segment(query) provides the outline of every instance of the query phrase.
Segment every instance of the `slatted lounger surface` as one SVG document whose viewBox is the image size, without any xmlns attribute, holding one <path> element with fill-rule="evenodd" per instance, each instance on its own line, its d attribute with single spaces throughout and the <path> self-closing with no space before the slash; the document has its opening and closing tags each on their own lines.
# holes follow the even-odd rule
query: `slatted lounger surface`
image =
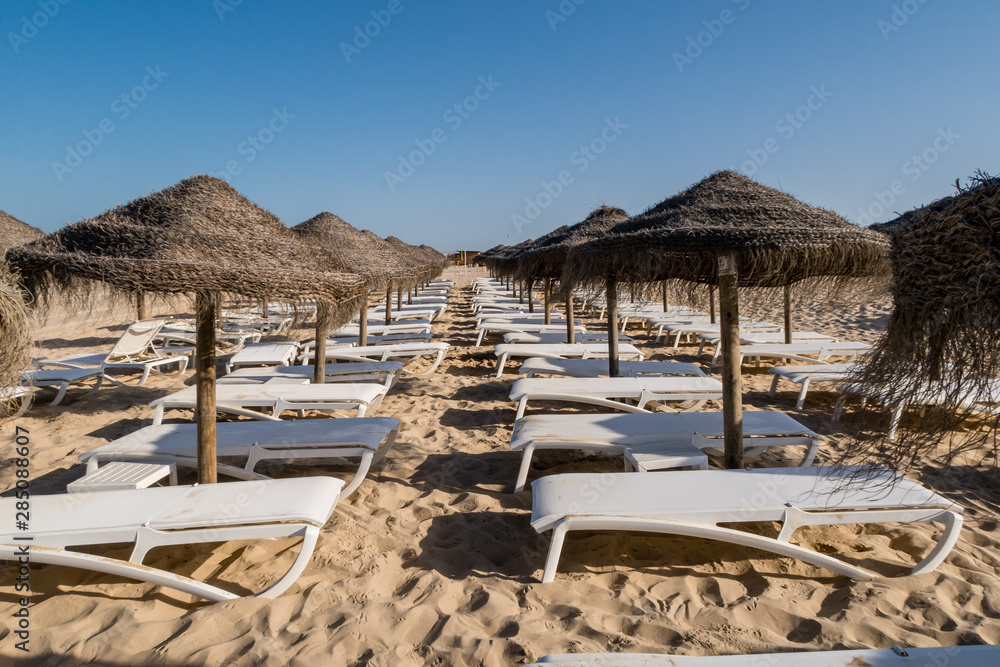
<svg viewBox="0 0 1000 667">
<path fill-rule="evenodd" d="M 554 531 L 541 582 L 552 582 L 566 533 L 571 530 L 641 531 L 713 539 L 751 547 L 798 559 L 855 579 L 869 579 L 876 575 L 856 565 L 789 543 L 792 533 L 800 526 L 925 521 L 944 522 L 945 530 L 927 557 L 913 568 L 912 575 L 931 571 L 942 563 L 958 539 L 962 522 L 961 507 L 919 484 L 885 470 L 871 473 L 867 482 L 844 488 L 842 480 L 831 477 L 833 469 L 824 467 L 745 470 L 673 471 L 644 473 L 561 474 L 541 478 L 532 483 L 532 526 L 537 532 Z M 716 525 L 718 523 L 776 521 L 784 524 L 776 539 Z"/>
<path fill-rule="evenodd" d="M 527 479 L 533 454 L 538 449 L 565 449 L 612 452 L 622 452 L 626 446 L 657 443 L 674 436 L 699 435 L 722 446 L 723 428 L 722 411 L 706 411 L 686 413 L 543 415 L 526 416 L 515 422 L 510 443 L 511 450 L 523 452 L 514 492 L 522 490 Z M 752 459 L 770 447 L 802 447 L 805 453 L 799 465 L 808 466 L 816 456 L 821 440 L 820 436 L 784 413 L 773 411 L 748 411 L 743 413 L 744 456 Z"/>
<path fill-rule="evenodd" d="M 364 362 L 348 362 L 336 364 L 326 364 L 325 371 L 325 382 L 364 382 L 373 381 L 380 382 L 387 388 L 391 388 L 398 379 L 405 364 L 397 361 L 366 361 Z M 311 382 L 314 376 L 314 365 L 298 365 L 261 368 L 241 368 L 216 380 L 220 384 L 260 384 L 277 380 L 285 380 L 295 383 Z"/>
<path fill-rule="evenodd" d="M 148 550 L 160 546 L 302 536 L 298 555 L 288 572 L 257 597 L 274 598 L 288 588 L 308 565 L 322 527 L 333 513 L 344 482 L 330 477 L 305 477 L 290 479 L 91 492 L 84 494 L 32 495 L 30 530 L 0 534 L 0 559 L 17 561 L 23 547 L 29 544 L 31 562 L 81 568 L 165 586 L 212 601 L 232 600 L 241 596 L 190 578 L 141 564 Z M 133 542 L 135 550 L 127 561 L 67 550 L 71 547 L 92 546 Z M 5 532 L 15 527 L 16 498 L 0 498 L 0 518 Z"/>
<path fill-rule="evenodd" d="M 779 653 L 713 656 L 688 656 L 660 654 L 614 653 L 581 653 L 544 656 L 534 665 L 555 665 L 565 667 L 948 667 L 995 667 L 1000 664 L 1000 646 L 982 645 L 968 645 L 930 648 L 857 649 L 830 651 L 800 651 Z"/>
<path fill-rule="evenodd" d="M 536 357 L 527 359 L 522 363 L 519 372 L 530 378 L 540 374 L 547 375 L 583 378 L 607 377 L 609 372 L 608 360 L 602 359 L 581 359 L 547 358 Z M 696 364 L 666 361 L 641 361 L 619 360 L 619 373 L 622 377 L 645 375 L 671 375 L 705 377 L 705 373 Z"/>
<path fill-rule="evenodd" d="M 221 410 L 228 408 L 233 412 L 250 416 L 246 409 L 255 408 L 270 408 L 274 411 L 270 417 L 260 414 L 251 415 L 258 419 L 277 419 L 284 410 L 355 410 L 359 418 L 375 411 L 386 391 L 383 385 L 372 383 L 301 384 L 277 383 L 258 384 L 216 384 L 217 409 Z M 170 409 L 193 409 L 196 405 L 196 387 L 192 386 L 174 394 L 153 401 L 150 405 L 155 408 L 153 424 L 158 426 L 162 421 L 164 411 Z"/>
<path fill-rule="evenodd" d="M 564 344 L 499 344 L 494 347 L 494 352 L 498 359 L 497 364 L 497 378 L 502 375 L 506 361 L 513 357 L 570 358 L 607 358 L 608 350 L 608 344 Z M 643 359 L 643 354 L 639 349 L 630 344 L 620 344 L 618 352 L 621 358 Z"/>
<path fill-rule="evenodd" d="M 383 458 L 396 439 L 400 425 L 400 421 L 390 418 L 368 417 L 339 419 L 334 423 L 318 419 L 284 421 L 222 422 L 217 424 L 217 457 L 245 459 L 243 467 L 218 464 L 219 473 L 239 479 L 267 479 L 265 475 L 254 471 L 261 461 L 319 460 L 339 462 L 358 461 L 357 472 L 343 491 L 343 497 L 350 495 L 363 481 L 371 465 Z M 80 460 L 87 464 L 87 472 L 93 472 L 104 462 L 119 461 L 171 463 L 183 467 L 197 467 L 197 424 L 168 424 L 146 427 L 80 455 Z"/>
<path fill-rule="evenodd" d="M 518 402 L 516 420 L 523 416 L 529 401 L 556 401 L 582 403 L 627 412 L 647 412 L 649 403 L 667 403 L 664 408 L 669 409 L 673 406 L 682 411 L 692 411 L 698 409 L 708 400 L 722 400 L 722 383 L 717 379 L 705 377 L 663 376 L 644 375 L 633 377 L 596 378 L 541 378 L 519 379 L 514 382 L 509 395 L 511 399 Z M 636 401 L 635 405 L 620 401 Z"/>
</svg>

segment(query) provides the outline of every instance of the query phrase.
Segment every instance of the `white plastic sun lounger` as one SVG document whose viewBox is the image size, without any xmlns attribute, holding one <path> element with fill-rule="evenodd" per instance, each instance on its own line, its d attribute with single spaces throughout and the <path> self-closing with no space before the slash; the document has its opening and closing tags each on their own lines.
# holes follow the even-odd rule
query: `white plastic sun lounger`
<svg viewBox="0 0 1000 667">
<path fill-rule="evenodd" d="M 326 360 L 353 361 L 378 361 L 401 360 L 405 363 L 426 356 L 434 356 L 434 362 L 429 368 L 419 372 L 404 369 L 403 373 L 412 374 L 427 375 L 433 373 L 442 363 L 450 347 L 449 343 L 437 342 L 427 343 L 406 343 L 387 345 L 378 345 L 343 347 L 328 347 L 326 351 Z M 314 352 L 310 351 L 300 355 L 301 364 L 307 364 L 313 361 L 315 356 Z"/>
<path fill-rule="evenodd" d="M 367 340 L 368 344 L 383 345 L 410 343 L 427 343 L 433 340 L 432 333 L 403 333 L 383 335 L 373 335 L 369 334 Z M 340 336 L 333 338 L 327 338 L 327 347 L 338 347 L 359 345 L 359 335 L 353 336 Z M 302 348 L 304 352 L 307 349 L 312 349 L 314 343 L 310 343 Z"/>
<path fill-rule="evenodd" d="M 815 363 L 830 357 L 837 357 L 841 356 L 854 357 L 871 349 L 870 345 L 864 343 L 848 341 L 832 343 L 823 341 L 786 344 L 780 343 L 765 343 L 740 346 L 740 364 L 746 358 L 757 358 L 758 362 L 761 357 L 798 360 L 810 363 Z"/>
<path fill-rule="evenodd" d="M 574 359 L 537 357 L 525 359 L 518 372 L 529 378 L 541 375 L 582 378 L 607 377 L 609 372 L 608 360 L 598 359 Z M 645 375 L 680 376 L 704 377 L 706 375 L 699 366 L 689 363 L 665 361 L 643 361 L 619 360 L 619 374 L 623 377 L 631 377 Z"/>
<path fill-rule="evenodd" d="M 509 397 L 518 403 L 516 420 L 523 416 L 529 402 L 552 401 L 583 403 L 625 412 L 649 412 L 648 406 L 652 403 L 665 410 L 675 411 L 664 403 L 676 404 L 676 411 L 691 412 L 698 409 L 710 400 L 722 400 L 722 383 L 717 379 L 705 377 L 661 376 L 642 375 L 630 377 L 582 378 L 541 378 L 519 379 L 513 383 Z"/>
<path fill-rule="evenodd" d="M 326 383 L 341 382 L 380 382 L 388 389 L 392 388 L 400 377 L 404 364 L 397 361 L 366 361 L 364 362 L 348 362 L 336 364 L 327 364 L 324 370 Z M 244 368 L 236 370 L 217 380 L 218 384 L 261 384 L 268 382 L 284 380 L 293 383 L 311 382 L 314 376 L 314 365 L 298 365 L 260 368 Z"/>
<path fill-rule="evenodd" d="M 279 366 L 287 366 L 294 362 L 295 357 L 299 349 L 299 344 L 292 342 L 270 342 L 268 343 L 257 343 L 248 345 L 234 355 L 226 365 L 227 373 L 239 368 L 246 367 Z"/>
<path fill-rule="evenodd" d="M 277 420 L 285 410 L 352 410 L 359 418 L 372 413 L 379 405 L 386 392 L 385 386 L 373 383 L 297 384 L 268 382 L 263 384 L 216 384 L 217 410 L 230 412 L 263 420 Z M 155 409 L 153 425 L 161 425 L 164 412 L 170 409 L 193 409 L 196 405 L 196 387 L 192 386 L 176 393 L 153 401 L 150 405 Z M 252 413 L 250 409 L 272 409 L 271 415 Z"/>
<path fill-rule="evenodd" d="M 931 571 L 944 561 L 958 539 L 962 523 L 962 507 L 911 480 L 885 470 L 869 472 L 868 481 L 845 487 L 846 481 L 832 477 L 833 468 L 822 467 L 741 470 L 673 471 L 645 473 L 561 474 L 541 478 L 532 483 L 532 526 L 540 533 L 553 530 L 551 542 L 542 577 L 543 584 L 553 581 L 566 533 L 572 530 L 640 531 L 718 540 L 792 557 L 855 579 L 867 579 L 877 576 L 870 571 L 790 542 L 793 532 L 802 526 L 927 521 L 943 522 L 945 530 L 926 558 L 912 569 L 912 575 Z M 722 523 L 780 521 L 783 527 L 776 538 L 718 526 Z"/>
<path fill-rule="evenodd" d="M 540 332 L 510 332 L 503 335 L 504 343 L 566 343 L 566 327 L 564 323 L 561 332 L 544 333 Z M 574 343 L 585 343 L 606 342 L 608 338 L 607 332 L 574 333 Z M 623 334 L 618 334 L 618 341 L 623 342 L 633 342 L 632 338 Z"/>
<path fill-rule="evenodd" d="M 832 421 L 837 421 L 841 415 L 847 396 L 852 394 L 862 397 L 862 407 L 869 400 L 874 400 L 891 408 L 891 415 L 887 433 L 887 439 L 894 439 L 904 410 L 908 406 L 917 406 L 923 409 L 927 407 L 944 405 L 957 399 L 954 395 L 950 396 L 948 392 L 940 382 L 926 382 L 919 393 L 907 396 L 906 400 L 893 404 L 886 405 L 888 400 L 881 392 L 869 387 L 860 387 L 847 385 L 839 386 L 838 390 L 842 392 L 836 404 Z M 1000 399 L 1000 380 L 992 380 L 984 393 L 978 388 L 968 391 L 965 395 L 960 397 L 960 408 L 988 414 L 995 417 L 998 413 L 995 405 Z"/>
<path fill-rule="evenodd" d="M 484 321 L 476 325 L 475 329 L 479 332 L 475 347 L 480 346 L 485 337 L 491 333 L 562 333 L 564 336 L 568 326 L 565 321 L 546 324 L 541 319 L 528 321 L 515 320 L 507 321 Z M 578 333 L 586 333 L 586 328 L 575 320 L 574 331 Z"/>
<path fill-rule="evenodd" d="M 236 540 L 267 539 L 298 536 L 302 538 L 298 555 L 288 571 L 257 597 L 274 598 L 291 586 L 308 565 L 322 527 L 333 513 L 344 483 L 331 477 L 303 477 L 290 479 L 91 492 L 82 494 L 32 495 L 30 529 L 9 533 L 14 526 L 17 498 L 0 499 L 0 519 L 5 530 L 0 536 L 0 559 L 15 561 L 28 554 L 31 562 L 74 567 L 156 584 L 215 602 L 241 597 L 211 584 L 141 564 L 148 551 L 156 547 Z M 132 542 L 135 546 L 128 561 L 69 550 L 73 547 L 106 545 Z"/>
<path fill-rule="evenodd" d="M 264 461 L 284 462 L 313 460 L 339 464 L 357 461 L 357 471 L 341 493 L 346 498 L 360 486 L 372 464 L 382 459 L 395 442 L 400 425 L 397 419 L 378 417 L 338 419 L 333 425 L 326 420 L 312 419 L 289 421 L 222 422 L 217 424 L 217 456 L 224 459 L 234 458 L 244 462 L 242 467 L 218 463 L 219 473 L 233 478 L 248 480 L 269 478 L 255 469 Z M 87 474 L 93 473 L 103 463 L 117 461 L 172 464 L 183 467 L 197 468 L 197 424 L 169 424 L 145 427 L 81 455 L 80 460 L 87 464 Z"/>
<path fill-rule="evenodd" d="M 391 321 L 422 320 L 426 319 L 432 321 L 439 317 L 443 312 L 444 308 L 433 308 L 412 306 L 408 307 L 404 304 L 402 309 L 396 308 L 394 304 L 390 317 Z M 368 310 L 368 315 L 369 319 L 384 320 L 386 313 L 384 306 Z"/>
<path fill-rule="evenodd" d="M 372 337 L 393 334 L 431 333 L 432 323 L 426 319 L 408 320 L 401 322 L 385 325 L 384 320 L 378 321 L 369 321 L 367 325 L 367 334 Z M 355 323 L 342 327 L 331 333 L 331 336 L 358 336 L 360 332 L 359 324 Z"/>
<path fill-rule="evenodd" d="M 95 384 L 89 389 L 88 394 L 95 392 L 101 387 L 105 376 L 103 370 L 99 369 L 57 368 L 53 369 L 23 371 L 21 380 L 26 384 L 36 387 L 54 387 L 57 391 L 56 395 L 49 405 L 54 406 L 59 404 L 65 396 L 68 389 L 72 384 L 83 383 L 92 379 L 96 379 Z"/>
<path fill-rule="evenodd" d="M 703 334 L 716 333 L 720 332 L 720 325 L 705 319 L 704 321 L 684 322 L 665 325 L 661 328 L 674 335 L 673 348 L 678 349 L 681 335 L 696 336 Z M 741 334 L 751 331 L 759 332 L 776 331 L 782 330 L 779 325 L 742 319 L 740 323 Z M 659 340 L 659 334 L 656 339 Z"/>
<path fill-rule="evenodd" d="M 609 345 L 592 343 L 576 344 L 506 344 L 499 344 L 494 347 L 494 352 L 498 359 L 496 367 L 497 371 L 496 377 L 501 377 L 506 361 L 511 358 L 539 357 L 544 358 L 607 358 Z M 620 344 L 618 353 L 620 358 L 643 360 L 643 354 L 639 349 L 630 344 Z"/>
<path fill-rule="evenodd" d="M 765 332 L 752 330 L 748 331 L 741 331 L 740 341 L 741 345 L 746 345 L 768 343 L 784 343 L 785 339 L 783 332 L 779 331 Z M 793 343 L 811 343 L 820 341 L 834 343 L 838 342 L 838 338 L 816 332 L 792 332 Z M 700 356 L 706 343 L 714 347 L 712 363 L 716 362 L 721 350 L 721 334 L 717 332 L 712 332 L 696 336 L 702 341 L 699 345 L 698 355 Z"/>
<path fill-rule="evenodd" d="M 854 649 L 830 651 L 801 651 L 778 653 L 714 656 L 686 656 L 666 654 L 609 653 L 581 653 L 543 656 L 535 665 L 554 665 L 564 667 L 948 667 L 996 667 L 1000 662 L 1000 646 L 984 645 L 917 648 Z"/>
<path fill-rule="evenodd" d="M 176 363 L 181 373 L 187 368 L 188 358 L 185 354 L 163 356 L 153 346 L 152 342 L 167 321 L 162 319 L 136 321 L 130 325 L 107 355 L 80 354 L 54 359 L 41 359 L 34 362 L 35 369 L 43 369 L 53 367 L 61 368 L 110 369 L 141 369 L 142 375 L 138 385 L 144 384 L 151 371 Z M 114 384 L 123 385 L 120 381 L 106 375 L 107 379 Z"/>
<path fill-rule="evenodd" d="M 810 384 L 814 382 L 844 382 L 857 367 L 858 363 L 833 364 L 814 363 L 802 365 L 779 366 L 769 369 L 774 376 L 769 391 L 769 395 L 775 395 L 779 379 L 784 378 L 794 383 L 801 385 L 796 404 L 796 409 L 802 409 Z"/>
<path fill-rule="evenodd" d="M 548 449 L 564 449 L 620 453 L 630 446 L 660 443 L 675 437 L 698 435 L 721 448 L 724 431 L 722 411 L 682 413 L 543 415 L 531 415 L 515 421 L 509 448 L 523 453 L 514 491 L 520 492 L 526 483 L 534 451 Z M 785 414 L 775 411 L 748 411 L 743 413 L 744 455 L 747 459 L 755 458 L 769 448 L 801 447 L 805 454 L 798 465 L 807 466 L 815 459 L 822 437 Z M 705 442 L 699 439 L 697 445 L 704 450 L 715 454 L 719 448 L 704 446 Z"/>
</svg>

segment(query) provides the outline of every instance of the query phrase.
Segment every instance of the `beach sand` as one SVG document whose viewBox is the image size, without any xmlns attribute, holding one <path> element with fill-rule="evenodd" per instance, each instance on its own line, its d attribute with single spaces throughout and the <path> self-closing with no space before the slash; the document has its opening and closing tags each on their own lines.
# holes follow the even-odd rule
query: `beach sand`
<svg viewBox="0 0 1000 667">
<path fill-rule="evenodd" d="M 15 567 L 0 567 L 0 664 L 199 665 L 518 665 L 551 653 L 613 651 L 700 655 L 845 648 L 1000 643 L 1000 544 L 994 491 L 975 470 L 925 468 L 917 478 L 965 506 L 967 519 L 958 545 L 938 571 L 916 576 L 855 582 L 800 562 L 733 545 L 644 534 L 573 534 L 567 541 L 555 583 L 538 584 L 548 540 L 529 527 L 531 492 L 511 494 L 520 456 L 507 448 L 515 411 L 507 396 L 515 371 L 495 379 L 492 343 L 476 349 L 467 284 L 480 270 L 451 269 L 445 274 L 456 281 L 449 310 L 434 326 L 435 339 L 452 343 L 452 350 L 437 374 L 402 379 L 377 414 L 399 418 L 404 424 L 395 447 L 355 493 L 338 505 L 303 576 L 274 601 L 251 598 L 212 604 L 154 586 L 96 573 L 53 566 L 33 566 L 30 654 L 14 649 Z M 58 493 L 84 472 L 77 455 L 152 422 L 148 402 L 192 383 L 192 372 L 154 375 L 144 387 L 105 387 L 90 396 L 74 387 L 62 405 L 48 408 L 46 392 L 24 417 L 0 426 L 0 490 L 14 487 L 14 426 L 30 430 L 33 492 Z M 259 591 L 287 567 L 297 550 L 294 540 L 156 549 L 146 561 L 154 566 L 200 577 L 237 591 Z M 898 575 L 925 556 L 941 527 L 925 523 L 807 528 L 796 540 L 886 575 Z M 746 409 L 778 409 L 827 436 L 820 462 L 848 441 L 841 426 L 829 422 L 836 396 L 828 384 L 811 389 L 804 410 L 794 410 L 797 387 L 787 384 L 769 398 L 767 369 L 745 369 Z M 871 342 L 885 325 L 888 304 L 864 303 L 832 310 L 819 300 L 798 298 L 795 327 Z M 48 322 L 40 334 L 48 354 L 107 350 L 132 316 L 126 309 L 111 317 L 102 314 Z M 623 470 L 620 458 L 543 451 L 530 478 L 564 472 Z M 692 345 L 677 352 L 637 335 L 637 344 L 651 359 L 695 360 Z M 281 475 L 339 474 L 336 468 L 296 466 Z M 750 314 L 781 320 L 775 304 Z M 127 558 L 124 547 L 100 552 Z"/>
</svg>

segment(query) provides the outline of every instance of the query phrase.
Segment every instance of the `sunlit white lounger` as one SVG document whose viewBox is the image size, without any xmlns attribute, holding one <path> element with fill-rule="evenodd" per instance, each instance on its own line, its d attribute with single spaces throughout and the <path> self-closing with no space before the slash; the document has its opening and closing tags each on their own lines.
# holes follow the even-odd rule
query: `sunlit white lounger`
<svg viewBox="0 0 1000 667">
<path fill-rule="evenodd" d="M 527 416 L 515 422 L 510 443 L 511 450 L 523 452 L 514 492 L 522 490 L 527 479 L 534 451 L 546 449 L 564 449 L 621 453 L 628 446 L 661 443 L 672 437 L 697 434 L 721 447 L 724 432 L 722 411 L 706 411 L 683 413 L 544 415 Z M 751 460 L 771 447 L 798 447 L 804 449 L 804 455 L 799 465 L 808 466 L 814 460 L 821 442 L 820 436 L 784 413 L 773 411 L 745 411 L 743 415 L 744 457 Z M 717 447 L 705 450 L 717 454 Z"/>
<path fill-rule="evenodd" d="M 240 596 L 207 583 L 141 564 L 148 551 L 156 547 L 236 540 L 269 539 L 294 536 L 303 538 L 298 554 L 288 572 L 257 596 L 272 599 L 292 585 L 308 564 L 322 527 L 333 513 L 344 483 L 332 477 L 304 477 L 289 479 L 248 481 L 190 486 L 172 486 L 129 490 L 95 491 L 84 494 L 35 495 L 31 496 L 31 520 L 27 530 L 14 532 L 17 498 L 0 498 L 0 518 L 4 527 L 0 537 L 0 559 L 15 561 L 26 554 L 32 563 L 75 567 L 160 585 L 213 601 L 236 599 Z M 69 549 L 123 543 L 135 544 L 129 560 L 120 560 Z"/>
<path fill-rule="evenodd" d="M 358 469 L 341 495 L 346 498 L 361 484 L 372 464 L 382 459 L 395 442 L 400 424 L 396 419 L 377 417 L 337 419 L 334 423 L 324 419 L 310 419 L 287 421 L 220 422 L 216 426 L 217 457 L 235 458 L 245 462 L 242 467 L 218 464 L 220 474 L 239 479 L 268 479 L 266 475 L 255 470 L 262 461 L 320 461 L 338 463 L 357 461 Z M 95 472 L 102 463 L 117 461 L 168 463 L 183 467 L 197 468 L 197 424 L 185 423 L 145 427 L 81 455 L 80 460 L 87 464 L 87 474 Z"/>
<path fill-rule="evenodd" d="M 427 369 L 418 373 L 404 368 L 404 373 L 426 375 L 433 373 L 443 361 L 450 347 L 449 343 L 437 342 L 427 343 L 405 343 L 390 345 L 378 345 L 343 347 L 328 347 L 326 351 L 326 358 L 328 362 L 332 360 L 351 361 L 373 361 L 403 360 L 406 362 L 427 356 L 434 356 L 434 363 Z M 301 364 L 311 363 L 316 355 L 311 351 L 300 356 Z"/>
<path fill-rule="evenodd" d="M 962 523 L 961 506 L 906 478 L 896 476 L 888 470 L 870 471 L 866 482 L 844 487 L 845 482 L 832 476 L 833 469 L 822 467 L 741 470 L 673 471 L 646 473 L 562 474 L 542 478 L 532 483 L 532 526 L 537 532 L 553 531 L 541 582 L 553 582 L 566 533 L 572 530 L 637 531 L 719 540 L 794 558 L 855 579 L 868 579 L 877 575 L 867 570 L 790 542 L 793 532 L 802 526 L 929 521 L 944 523 L 945 529 L 927 557 L 912 569 L 912 575 L 931 571 L 944 561 L 958 539 Z M 775 538 L 717 525 L 723 523 L 781 521 L 781 533 Z"/>
<path fill-rule="evenodd" d="M 608 345 L 595 343 L 573 344 L 506 344 L 499 344 L 494 347 L 494 352 L 498 359 L 497 364 L 497 377 L 501 377 L 506 361 L 510 358 L 527 357 L 560 358 L 607 358 L 608 352 Z M 639 349 L 630 344 L 619 344 L 619 357 L 643 360 L 643 354 Z"/>
<path fill-rule="evenodd" d="M 608 360 L 598 359 L 576 359 L 535 357 L 526 359 L 518 371 L 529 378 L 542 375 L 584 378 L 607 377 L 609 372 Z M 624 377 L 646 375 L 664 375 L 705 377 L 705 374 L 699 366 L 689 363 L 665 361 L 643 361 L 619 360 L 619 374 Z"/>
<path fill-rule="evenodd" d="M 675 404 L 677 409 L 686 412 L 696 410 L 709 400 L 722 400 L 722 383 L 714 378 L 700 377 L 642 375 L 633 377 L 596 378 L 541 378 L 519 379 L 514 382 L 509 397 L 518 403 L 516 419 L 521 419 L 529 402 L 540 401 L 555 401 L 581 403 L 603 407 L 625 412 L 648 412 L 647 405 L 654 403 L 665 409 L 672 409 L 663 403 Z"/>
</svg>

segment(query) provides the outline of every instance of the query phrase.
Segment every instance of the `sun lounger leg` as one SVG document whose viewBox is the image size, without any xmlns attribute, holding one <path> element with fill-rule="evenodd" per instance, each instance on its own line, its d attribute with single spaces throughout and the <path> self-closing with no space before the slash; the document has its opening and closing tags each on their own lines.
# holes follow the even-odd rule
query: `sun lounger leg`
<svg viewBox="0 0 1000 667">
<path fill-rule="evenodd" d="M 496 377 L 500 378 L 502 375 L 506 361 L 508 357 L 508 353 L 502 353 L 497 362 L 497 372 Z"/>
<path fill-rule="evenodd" d="M 515 420 L 519 419 L 523 417 L 528 399 L 527 395 L 520 397 L 515 418 Z"/>
<path fill-rule="evenodd" d="M 963 523 L 963 517 L 954 511 L 943 511 L 937 519 L 945 523 L 945 529 L 939 541 L 925 558 L 912 570 L 912 574 L 919 574 L 932 571 L 944 561 L 951 550 L 958 541 Z"/>
<path fill-rule="evenodd" d="M 345 498 L 352 494 L 361 484 L 365 478 L 374 458 L 374 451 L 368 450 L 362 456 L 359 464 L 358 469 L 348 485 L 347 484 L 341 492 L 340 498 Z"/>
<path fill-rule="evenodd" d="M 842 392 L 837 401 L 835 405 L 835 408 L 831 419 L 831 423 L 834 423 L 838 421 L 841 415 L 846 400 L 847 394 L 846 392 Z"/>
<path fill-rule="evenodd" d="M 442 350 L 437 353 L 435 361 L 431 367 L 425 371 L 420 374 L 423 375 L 428 375 L 434 372 L 440 365 L 443 361 L 445 357 L 446 351 Z"/>
<path fill-rule="evenodd" d="M 476 343 L 476 347 L 479 347 L 481 344 L 486 330 L 484 329 L 480 329 L 477 339 Z"/>
<path fill-rule="evenodd" d="M 777 387 L 780 376 L 775 374 L 772 380 L 768 393 L 769 396 L 774 396 L 776 392 Z"/>
<path fill-rule="evenodd" d="M 142 375 L 138 385 L 139 386 L 143 385 L 147 380 L 151 371 L 151 367 L 147 365 L 144 367 Z"/>
<path fill-rule="evenodd" d="M 904 404 L 901 403 L 894 408 L 891 415 L 890 422 L 887 434 L 887 438 L 891 440 L 895 437 L 898 426 L 901 420 Z"/>
<path fill-rule="evenodd" d="M 535 444 L 532 442 L 525 446 L 522 451 L 522 458 L 519 469 L 517 478 L 515 484 L 514 492 L 517 493 L 523 491 L 525 486 L 528 474 L 530 470 L 532 457 L 535 450 Z"/>
<path fill-rule="evenodd" d="M 809 378 L 805 378 L 802 383 L 802 386 L 798 398 L 796 405 L 796 409 L 802 409 L 809 385 Z M 778 376 L 775 376 L 775 381 L 776 381 Z"/>
<path fill-rule="evenodd" d="M 552 536 L 541 579 L 541 583 L 549 583 L 554 580 L 566 533 L 569 528 L 569 523 L 567 519 L 563 519 L 555 527 L 552 532 Z"/>
<path fill-rule="evenodd" d="M 59 388 L 55 397 L 49 406 L 53 406 L 58 405 L 65 396 L 69 386 L 69 382 L 64 381 L 59 383 Z"/>
</svg>

